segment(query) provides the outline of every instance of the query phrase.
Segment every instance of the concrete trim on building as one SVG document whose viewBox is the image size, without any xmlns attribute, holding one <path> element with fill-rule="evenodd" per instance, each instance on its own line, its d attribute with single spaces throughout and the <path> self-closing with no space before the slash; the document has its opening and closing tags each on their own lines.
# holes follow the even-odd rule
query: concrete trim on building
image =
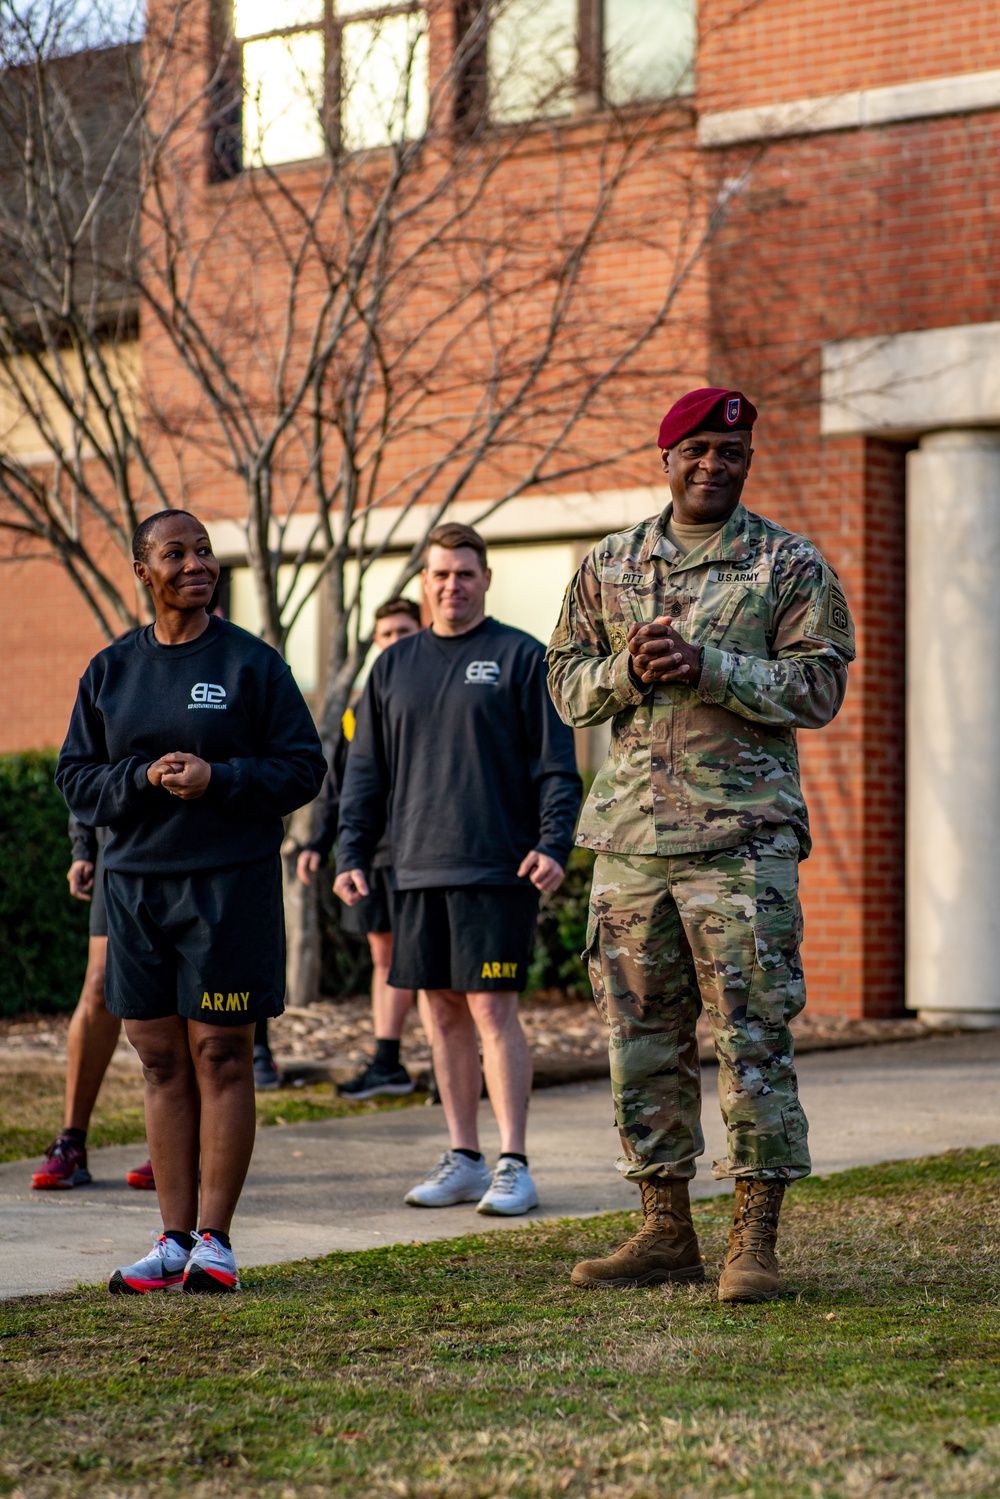
<svg viewBox="0 0 1000 1499">
<path fill-rule="evenodd" d="M 634 525 L 643 519 L 662 510 L 669 499 L 669 489 L 664 485 L 625 489 L 522 497 L 509 501 L 484 520 L 480 520 L 486 508 L 482 503 L 457 503 L 447 513 L 446 520 L 476 525 L 490 544 L 503 544 L 597 537 Z M 204 506 L 200 508 L 210 529 L 214 549 L 221 562 L 235 566 L 245 561 L 247 553 L 245 525 L 232 520 L 211 520 Z M 417 506 L 402 520 L 391 541 L 392 551 L 406 551 L 421 537 L 426 525 L 426 507 Z M 295 555 L 307 544 L 316 523 L 309 515 L 294 517 L 285 531 L 282 548 L 285 555 Z M 389 507 L 374 512 L 367 524 L 367 535 L 373 547 L 383 542 L 399 512 Z"/>
<path fill-rule="evenodd" d="M 915 437 L 924 432 L 953 428 L 1000 425 L 1000 321 L 926 330 L 879 337 L 845 339 L 822 346 L 821 430 L 824 435 L 864 434 Z"/>
<path fill-rule="evenodd" d="M 995 69 L 907 83 L 741 109 L 705 113 L 698 119 L 697 143 L 705 149 L 793 136 L 873 127 L 910 120 L 1000 108 L 1000 70 Z"/>
</svg>

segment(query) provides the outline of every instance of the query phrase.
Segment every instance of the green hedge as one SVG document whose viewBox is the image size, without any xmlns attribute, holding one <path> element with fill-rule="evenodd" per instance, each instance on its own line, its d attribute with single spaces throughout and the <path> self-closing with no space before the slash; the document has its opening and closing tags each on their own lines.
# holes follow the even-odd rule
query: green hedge
<svg viewBox="0 0 1000 1499">
<path fill-rule="evenodd" d="M 34 751 L 0 756 L 0 953 L 0 1016 L 27 1011 L 71 1010 L 76 1005 L 86 964 L 89 906 L 70 897 L 66 880 L 71 851 L 67 831 L 67 809 L 53 779 L 57 756 L 54 751 Z"/>
</svg>

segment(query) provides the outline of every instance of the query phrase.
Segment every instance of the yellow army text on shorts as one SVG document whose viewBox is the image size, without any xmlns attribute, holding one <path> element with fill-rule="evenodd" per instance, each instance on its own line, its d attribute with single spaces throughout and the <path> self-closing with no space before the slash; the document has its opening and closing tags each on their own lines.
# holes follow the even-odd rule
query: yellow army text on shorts
<svg viewBox="0 0 1000 1499">
<path fill-rule="evenodd" d="M 850 612 L 835 574 L 812 543 L 739 505 L 721 529 L 683 556 L 666 534 L 672 509 L 597 544 L 571 583 L 548 653 L 550 691 L 563 719 L 578 728 L 611 720 L 613 741 L 581 817 L 578 842 L 598 851 L 588 953 L 595 993 L 610 1023 L 616 1112 L 624 1153 L 618 1167 L 628 1177 L 692 1174 L 701 1143 L 693 1025 L 703 1004 L 711 1022 L 720 1061 L 720 1096 L 727 1125 L 728 1159 L 715 1165 L 715 1175 L 791 1178 L 809 1173 L 805 1120 L 798 1102 L 788 1022 L 803 1005 L 796 865 L 810 850 L 809 825 L 799 777 L 796 729 L 822 727 L 834 717 L 843 700 L 855 639 Z M 698 686 L 681 683 L 636 684 L 628 670 L 627 630 L 665 615 L 703 655 Z"/>
</svg>

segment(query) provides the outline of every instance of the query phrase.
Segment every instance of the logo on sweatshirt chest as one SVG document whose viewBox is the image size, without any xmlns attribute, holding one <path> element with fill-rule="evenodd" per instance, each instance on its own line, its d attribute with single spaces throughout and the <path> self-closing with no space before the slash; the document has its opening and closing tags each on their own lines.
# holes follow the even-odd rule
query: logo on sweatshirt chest
<svg viewBox="0 0 1000 1499">
<path fill-rule="evenodd" d="M 191 700 L 188 704 L 189 709 L 205 709 L 226 710 L 228 706 L 225 700 L 227 695 L 224 687 L 219 684 L 200 682 L 193 685 L 191 689 Z"/>
<path fill-rule="evenodd" d="M 466 667 L 464 680 L 466 684 L 481 685 L 490 685 L 495 684 L 499 681 L 500 673 L 500 665 L 495 661 L 483 661 L 470 661 Z"/>
</svg>

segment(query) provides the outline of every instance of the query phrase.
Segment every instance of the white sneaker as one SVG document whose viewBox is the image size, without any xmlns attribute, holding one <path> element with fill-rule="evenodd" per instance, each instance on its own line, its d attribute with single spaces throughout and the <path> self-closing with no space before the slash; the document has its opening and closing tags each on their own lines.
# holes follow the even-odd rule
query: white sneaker
<svg viewBox="0 0 1000 1499">
<path fill-rule="evenodd" d="M 182 1248 L 164 1234 L 157 1235 L 153 1230 L 154 1248 L 148 1255 L 131 1265 L 116 1269 L 109 1281 L 108 1288 L 112 1295 L 144 1294 L 156 1291 L 181 1291 L 184 1273 L 189 1259 L 189 1251 Z"/>
<path fill-rule="evenodd" d="M 489 1189 L 478 1204 L 477 1211 L 486 1215 L 515 1216 L 525 1213 L 538 1205 L 539 1200 L 535 1185 L 525 1164 L 510 1157 L 501 1157 L 493 1174 Z"/>
<path fill-rule="evenodd" d="M 491 1173 L 484 1159 L 474 1161 L 454 1150 L 449 1149 L 441 1157 L 437 1165 L 425 1180 L 419 1183 L 406 1194 L 404 1201 L 410 1205 L 424 1207 L 442 1207 L 478 1201 L 491 1182 Z"/>
<path fill-rule="evenodd" d="M 234 1253 L 208 1232 L 199 1232 L 194 1236 L 195 1242 L 185 1269 L 183 1279 L 183 1291 L 190 1294 L 227 1294 L 241 1290 Z"/>
</svg>

